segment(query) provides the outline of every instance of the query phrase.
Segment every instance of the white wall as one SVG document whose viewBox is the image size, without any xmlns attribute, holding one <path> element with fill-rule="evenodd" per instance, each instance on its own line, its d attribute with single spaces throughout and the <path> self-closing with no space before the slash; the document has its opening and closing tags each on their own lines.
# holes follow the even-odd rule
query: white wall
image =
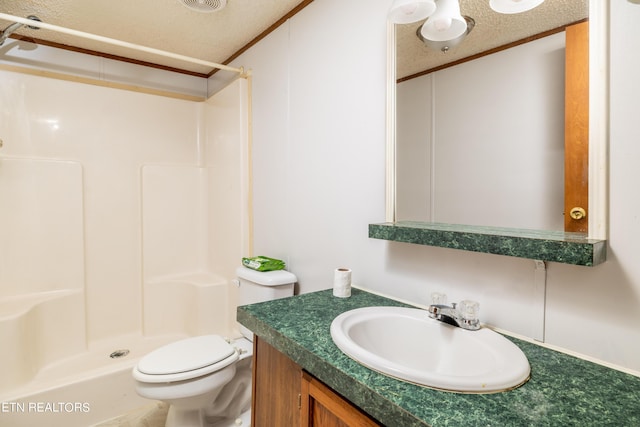
<svg viewBox="0 0 640 427">
<path fill-rule="evenodd" d="M 432 99 L 433 75 L 422 76 L 396 85 L 396 193 L 395 216 L 396 220 L 409 221 L 433 221 L 432 175 L 433 149 L 432 131 L 433 127 L 434 111 Z"/>
<path fill-rule="evenodd" d="M 255 233 L 256 253 L 284 258 L 298 278 L 301 293 L 330 288 L 334 267 L 351 266 L 355 284 L 424 305 L 432 291 L 445 291 L 453 301 L 468 297 L 480 300 L 482 320 L 503 328 L 531 336 L 545 324 L 546 342 L 640 371 L 640 264 L 636 259 L 640 250 L 637 190 L 634 183 L 640 182 L 640 171 L 637 167 L 639 131 L 633 119 L 634 101 L 640 97 L 640 87 L 634 79 L 640 74 L 640 29 L 635 25 L 640 17 L 640 7 L 622 1 L 612 2 L 612 30 L 611 157 L 610 248 L 607 264 L 592 268 L 549 263 L 546 305 L 534 288 L 534 261 L 522 259 L 381 241 L 367 238 L 367 224 L 384 221 L 385 73 L 385 18 L 390 2 L 317 0 L 235 61 L 253 70 Z"/>
</svg>

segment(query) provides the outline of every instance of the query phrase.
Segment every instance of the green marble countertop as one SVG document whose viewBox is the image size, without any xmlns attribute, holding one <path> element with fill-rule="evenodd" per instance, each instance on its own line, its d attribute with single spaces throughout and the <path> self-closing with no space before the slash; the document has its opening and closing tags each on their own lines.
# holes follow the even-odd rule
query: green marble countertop
<svg viewBox="0 0 640 427">
<path fill-rule="evenodd" d="M 402 221 L 393 223 L 369 224 L 369 237 L 379 239 L 447 248 L 549 261 L 577 265 L 594 266 L 606 262 L 606 241 L 590 239 L 579 233 L 567 233 L 560 231 L 547 231 L 437 223 Z"/>
<path fill-rule="evenodd" d="M 640 426 L 640 378 L 520 340 L 508 337 L 517 344 L 528 357 L 531 367 L 531 378 L 526 384 L 512 391 L 494 394 L 462 394 L 439 391 L 397 380 L 375 372 L 350 359 L 335 346 L 330 336 L 330 324 L 338 314 L 356 308 L 370 306 L 405 306 L 405 304 L 353 288 L 351 298 L 335 298 L 329 290 L 239 307 L 237 311 L 237 320 L 261 338 L 289 357 L 303 368 L 385 425 L 402 427 L 419 426 Z"/>
</svg>

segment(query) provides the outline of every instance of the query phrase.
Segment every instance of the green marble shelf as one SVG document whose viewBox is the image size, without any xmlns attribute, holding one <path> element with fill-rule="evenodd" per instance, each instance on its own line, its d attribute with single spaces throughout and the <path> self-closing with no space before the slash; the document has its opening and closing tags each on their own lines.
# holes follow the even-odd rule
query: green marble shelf
<svg viewBox="0 0 640 427">
<path fill-rule="evenodd" d="M 593 266 L 603 263 L 606 259 L 606 240 L 587 239 L 583 234 L 554 231 L 544 231 L 437 223 L 431 223 L 403 221 L 392 223 L 369 224 L 369 237 L 378 239 L 463 250 L 502 255 L 585 266 Z"/>
<path fill-rule="evenodd" d="M 531 379 L 526 383 L 513 391 L 491 394 L 461 394 L 434 390 L 391 378 L 368 369 L 343 354 L 331 340 L 330 325 L 333 319 L 342 312 L 361 307 L 376 306 L 406 306 L 406 304 L 353 288 L 351 298 L 337 298 L 328 290 L 239 307 L 236 312 L 238 321 L 303 368 L 387 427 L 494 426 L 640 426 L 640 378 L 534 344 L 508 337 L 523 350 L 531 365 Z"/>
</svg>

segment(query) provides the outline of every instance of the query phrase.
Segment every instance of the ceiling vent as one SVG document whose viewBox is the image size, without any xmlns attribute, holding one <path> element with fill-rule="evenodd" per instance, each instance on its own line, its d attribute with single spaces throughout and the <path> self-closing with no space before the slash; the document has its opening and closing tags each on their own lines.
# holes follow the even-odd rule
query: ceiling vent
<svg viewBox="0 0 640 427">
<path fill-rule="evenodd" d="M 195 11 L 205 13 L 209 13 L 218 11 L 222 9 L 226 6 L 228 0 L 179 0 L 180 3 L 184 5 L 188 8 Z"/>
</svg>

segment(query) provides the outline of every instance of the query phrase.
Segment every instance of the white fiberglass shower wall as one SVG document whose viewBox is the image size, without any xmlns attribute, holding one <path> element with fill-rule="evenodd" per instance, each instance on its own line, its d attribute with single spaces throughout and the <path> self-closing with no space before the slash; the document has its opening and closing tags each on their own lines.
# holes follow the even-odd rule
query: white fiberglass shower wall
<svg viewBox="0 0 640 427">
<path fill-rule="evenodd" d="M 0 341 L 5 349 L 0 356 L 0 401 L 14 400 L 81 376 L 83 369 L 104 372 L 108 363 L 120 363 L 109 358 L 109 351 L 131 348 L 131 359 L 161 344 L 184 336 L 210 333 L 231 334 L 235 315 L 232 279 L 248 244 L 247 182 L 248 170 L 248 81 L 239 78 L 203 103 L 31 75 L 0 68 L 0 295 Z"/>
</svg>

